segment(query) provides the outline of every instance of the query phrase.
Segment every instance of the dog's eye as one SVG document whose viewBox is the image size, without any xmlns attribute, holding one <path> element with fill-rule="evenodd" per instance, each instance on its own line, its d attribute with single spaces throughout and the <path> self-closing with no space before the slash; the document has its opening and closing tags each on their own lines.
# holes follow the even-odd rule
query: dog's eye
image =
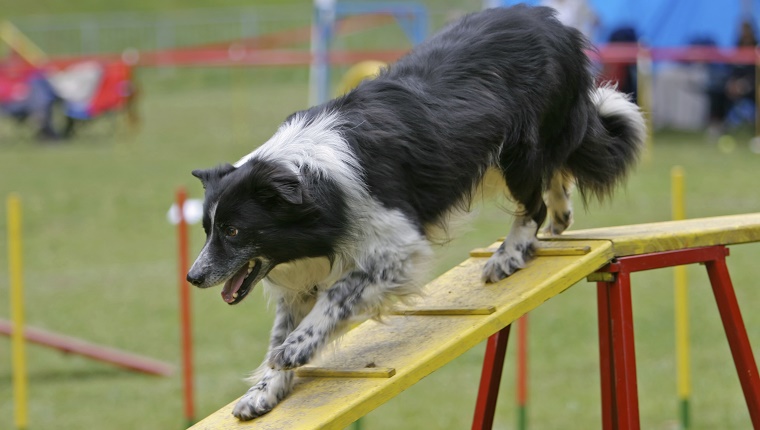
<svg viewBox="0 0 760 430">
<path fill-rule="evenodd" d="M 227 237 L 233 237 L 237 235 L 238 233 L 238 229 L 234 227 L 230 226 L 225 226 L 224 228 L 224 232 Z"/>
</svg>

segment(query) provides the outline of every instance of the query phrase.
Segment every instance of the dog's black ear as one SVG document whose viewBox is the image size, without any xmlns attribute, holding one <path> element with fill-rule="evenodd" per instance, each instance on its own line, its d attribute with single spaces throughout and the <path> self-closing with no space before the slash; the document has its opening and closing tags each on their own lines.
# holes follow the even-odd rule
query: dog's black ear
<svg viewBox="0 0 760 430">
<path fill-rule="evenodd" d="M 199 179 L 202 183 L 204 189 L 206 188 L 206 184 L 208 180 L 209 171 L 208 170 L 196 169 L 191 172 L 192 175 Z"/>
<path fill-rule="evenodd" d="M 289 203 L 299 205 L 303 203 L 303 190 L 302 185 L 298 178 L 292 175 L 284 174 L 286 175 L 276 176 L 271 178 L 273 190 L 284 200 Z"/>
<path fill-rule="evenodd" d="M 281 201 L 294 205 L 301 205 L 305 199 L 305 193 L 304 188 L 297 174 L 281 165 L 260 162 L 253 164 L 243 166 L 250 169 L 249 180 L 249 184 L 252 194 L 263 202 L 274 203 Z"/>
<path fill-rule="evenodd" d="M 200 179 L 203 185 L 204 189 L 207 188 L 207 184 L 212 181 L 221 179 L 222 177 L 235 170 L 235 167 L 230 164 L 225 164 L 209 169 L 198 169 L 191 171 L 192 175 Z"/>
</svg>

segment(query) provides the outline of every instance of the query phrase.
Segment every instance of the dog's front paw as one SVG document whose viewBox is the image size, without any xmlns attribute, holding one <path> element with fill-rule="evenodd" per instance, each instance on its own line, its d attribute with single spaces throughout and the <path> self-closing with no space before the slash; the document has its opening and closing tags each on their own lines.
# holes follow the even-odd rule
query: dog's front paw
<svg viewBox="0 0 760 430">
<path fill-rule="evenodd" d="M 310 344 L 303 342 L 293 342 L 287 339 L 283 344 L 275 348 L 270 352 L 269 359 L 269 364 L 272 369 L 283 370 L 296 368 L 304 365 L 310 361 L 314 353 L 314 349 Z"/>
<path fill-rule="evenodd" d="M 272 410 L 280 400 L 269 390 L 267 383 L 260 383 L 249 389 L 247 393 L 238 401 L 233 410 L 233 415 L 239 419 L 245 421 L 250 420 L 265 414 Z"/>
<path fill-rule="evenodd" d="M 288 395 L 292 387 L 293 375 L 293 371 L 279 371 L 267 369 L 259 381 L 252 387 L 247 392 L 238 402 L 233 409 L 233 415 L 241 420 L 250 420 L 265 414 L 272 410 L 278 403 Z"/>
<path fill-rule="evenodd" d="M 526 263 L 532 257 L 534 248 L 532 243 L 519 244 L 515 246 L 506 245 L 506 241 L 489 259 L 484 266 L 482 273 L 482 280 L 487 283 L 492 283 L 497 282 L 511 275 L 519 269 L 524 268 Z"/>
</svg>

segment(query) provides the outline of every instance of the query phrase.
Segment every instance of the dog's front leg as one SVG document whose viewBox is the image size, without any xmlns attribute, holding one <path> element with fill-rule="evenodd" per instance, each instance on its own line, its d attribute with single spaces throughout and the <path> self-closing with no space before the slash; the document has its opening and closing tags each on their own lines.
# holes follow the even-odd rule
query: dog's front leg
<svg viewBox="0 0 760 430">
<path fill-rule="evenodd" d="M 316 354 L 320 347 L 328 342 L 334 333 L 339 332 L 352 317 L 363 313 L 374 304 L 367 300 L 377 299 L 378 293 L 382 295 L 383 286 L 379 279 L 377 274 L 372 274 L 361 271 L 351 271 L 333 285 L 330 289 L 320 293 L 313 309 L 279 347 L 272 350 L 269 356 L 269 364 L 274 369 L 292 369 L 308 363 Z"/>
<path fill-rule="evenodd" d="M 365 260 L 359 265 L 364 270 L 356 269 L 347 273 L 327 290 L 320 292 L 314 307 L 294 331 L 290 334 L 282 345 L 274 349 L 269 356 L 269 364 L 274 369 L 292 369 L 308 363 L 325 344 L 335 335 L 343 331 L 352 319 L 371 317 L 381 314 L 387 307 L 394 296 L 402 297 L 417 294 L 425 274 L 425 268 L 432 254 L 429 244 L 423 237 L 393 237 L 396 241 Z"/>
<path fill-rule="evenodd" d="M 267 365 L 273 350 L 280 346 L 314 305 L 315 295 L 308 295 L 296 298 L 290 297 L 279 297 L 276 309 L 276 314 L 270 340 L 269 351 L 266 358 L 259 369 L 249 380 L 255 383 L 238 402 L 233 409 L 233 415 L 242 420 L 250 420 L 268 412 L 290 393 L 293 385 L 293 370 L 274 370 Z"/>
</svg>

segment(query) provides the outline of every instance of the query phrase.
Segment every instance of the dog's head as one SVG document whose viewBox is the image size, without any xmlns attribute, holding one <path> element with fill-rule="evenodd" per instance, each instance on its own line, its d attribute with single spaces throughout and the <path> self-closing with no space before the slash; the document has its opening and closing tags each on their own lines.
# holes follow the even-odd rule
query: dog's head
<svg viewBox="0 0 760 430">
<path fill-rule="evenodd" d="M 187 276 L 187 280 L 198 287 L 205 288 L 224 283 L 222 294 L 224 301 L 230 304 L 237 304 L 249 293 L 253 286 L 266 276 L 278 264 L 303 257 L 303 250 L 299 248 L 299 239 L 317 214 L 317 207 L 307 193 L 299 175 L 283 165 L 274 162 L 252 159 L 237 168 L 228 164 L 205 170 L 196 170 L 191 173 L 200 179 L 205 189 L 203 225 L 206 235 L 206 242 Z"/>
</svg>

